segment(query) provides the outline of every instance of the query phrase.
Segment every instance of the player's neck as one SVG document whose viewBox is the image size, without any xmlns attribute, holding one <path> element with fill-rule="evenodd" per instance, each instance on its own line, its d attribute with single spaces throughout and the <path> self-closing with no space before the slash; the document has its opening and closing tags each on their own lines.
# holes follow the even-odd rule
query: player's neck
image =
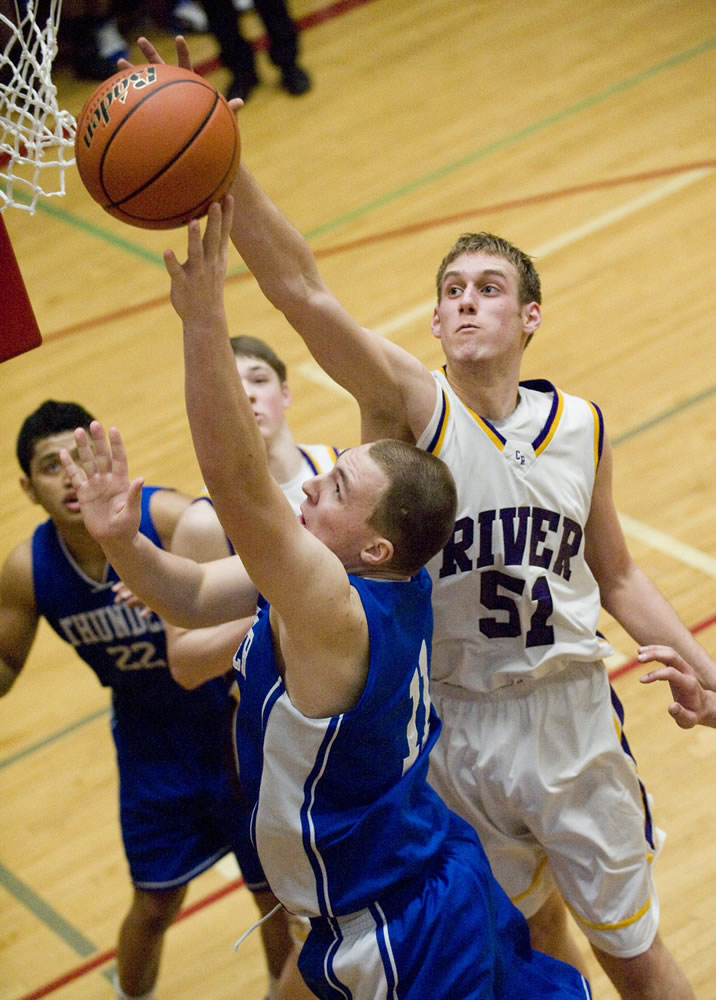
<svg viewBox="0 0 716 1000">
<path fill-rule="evenodd" d="M 446 370 L 448 381 L 463 403 L 480 416 L 489 420 L 503 420 L 513 413 L 519 401 L 519 368 L 504 370 L 496 370 L 484 364 L 478 367 L 470 366 L 456 366 L 447 361 Z"/>
<path fill-rule="evenodd" d="M 78 525 L 74 528 L 65 527 L 58 529 L 67 550 L 86 576 L 98 582 L 102 582 L 106 574 L 107 559 L 101 547 L 82 525 Z"/>
<path fill-rule="evenodd" d="M 302 456 L 295 443 L 288 427 L 283 427 L 273 440 L 266 442 L 267 457 L 270 474 L 279 484 L 288 483 L 300 472 L 302 461 Z"/>
</svg>

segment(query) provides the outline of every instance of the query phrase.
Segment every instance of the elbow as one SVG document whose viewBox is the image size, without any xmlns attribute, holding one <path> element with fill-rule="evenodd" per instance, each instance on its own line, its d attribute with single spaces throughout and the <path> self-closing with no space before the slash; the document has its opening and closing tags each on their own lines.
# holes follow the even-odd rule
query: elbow
<svg viewBox="0 0 716 1000">
<path fill-rule="evenodd" d="M 188 666 L 181 663 L 173 663 L 170 661 L 169 669 L 173 680 L 180 686 L 186 690 L 194 690 L 203 683 L 203 679 L 196 676 L 195 671 L 192 671 Z"/>
</svg>

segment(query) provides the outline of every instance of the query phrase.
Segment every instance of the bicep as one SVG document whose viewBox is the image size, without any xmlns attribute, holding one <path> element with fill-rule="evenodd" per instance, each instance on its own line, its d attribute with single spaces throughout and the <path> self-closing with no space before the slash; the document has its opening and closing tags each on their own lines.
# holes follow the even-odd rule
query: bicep
<svg viewBox="0 0 716 1000">
<path fill-rule="evenodd" d="M 21 669 L 28 655 L 37 631 L 39 617 L 36 608 L 32 578 L 32 564 L 30 551 L 23 545 L 13 551 L 7 559 L 0 574 L 0 657 L 17 672 Z"/>
<path fill-rule="evenodd" d="M 610 592 L 622 585 L 633 570 L 634 566 L 613 500 L 612 487 L 612 455 L 610 443 L 606 441 L 596 476 L 589 515 L 585 533 L 585 558 L 599 586 L 603 605 L 608 608 Z"/>
<path fill-rule="evenodd" d="M 354 320 L 322 282 L 311 294 L 297 298 L 294 306 L 286 314 L 289 321 L 301 335 L 315 359 L 327 374 L 351 394 L 359 404 L 364 430 L 373 438 L 386 436 L 412 440 L 418 437 L 427 423 L 433 408 L 435 396 L 434 380 L 423 364 L 409 352 L 376 332 L 362 326 Z"/>
</svg>

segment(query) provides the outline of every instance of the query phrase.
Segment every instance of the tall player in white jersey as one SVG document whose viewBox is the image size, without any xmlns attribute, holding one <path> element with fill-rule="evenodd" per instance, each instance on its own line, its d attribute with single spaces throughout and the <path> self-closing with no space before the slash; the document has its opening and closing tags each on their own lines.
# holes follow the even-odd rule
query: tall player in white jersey
<svg viewBox="0 0 716 1000">
<path fill-rule="evenodd" d="M 694 994 L 658 934 L 658 902 L 650 874 L 659 836 L 645 807 L 647 800 L 621 732 L 621 720 L 601 657 L 610 649 L 595 631 L 600 602 L 637 641 L 674 646 L 698 671 L 711 661 L 655 587 L 631 561 L 610 493 L 612 457 L 598 409 L 547 384 L 520 385 L 519 371 L 524 348 L 541 323 L 539 278 L 526 255 L 489 235 L 457 244 L 440 269 L 432 333 L 441 340 L 447 361 L 442 371 L 432 373 L 406 351 L 366 329 L 350 317 L 323 282 L 308 245 L 242 167 L 232 189 L 238 206 L 231 238 L 271 303 L 283 311 L 325 371 L 354 395 L 361 409 L 364 440 L 390 435 L 417 442 L 446 460 L 458 482 L 459 508 L 454 534 L 444 553 L 430 563 L 435 618 L 433 671 L 435 702 L 445 728 L 431 760 L 431 781 L 447 802 L 477 828 L 497 878 L 528 919 L 534 947 L 581 967 L 580 953 L 568 930 L 564 899 L 623 1000 L 689 1000 Z"/>
<path fill-rule="evenodd" d="M 676 649 L 704 675 L 713 662 L 629 554 L 612 499 L 612 455 L 598 408 L 544 383 L 519 384 L 523 350 L 541 323 L 539 278 L 526 254 L 486 233 L 459 240 L 440 266 L 432 328 L 447 356 L 443 370 L 431 373 L 407 351 L 359 325 L 333 296 L 320 275 L 309 247 L 242 166 L 232 189 L 237 206 L 231 238 L 268 299 L 284 313 L 326 372 L 353 394 L 360 406 L 364 441 L 389 435 L 417 442 L 446 460 L 458 482 L 459 508 L 454 534 L 444 552 L 430 563 L 435 614 L 433 688 L 444 730 L 431 762 L 431 781 L 451 806 L 476 826 L 498 879 L 529 920 L 534 946 L 579 966 L 580 954 L 568 931 L 564 899 L 623 1000 L 689 1000 L 694 994 L 658 934 L 658 904 L 649 867 L 658 845 L 644 793 L 621 730 L 622 719 L 601 658 L 610 648 L 595 631 L 600 602 L 640 644 L 657 642 Z"/>
</svg>

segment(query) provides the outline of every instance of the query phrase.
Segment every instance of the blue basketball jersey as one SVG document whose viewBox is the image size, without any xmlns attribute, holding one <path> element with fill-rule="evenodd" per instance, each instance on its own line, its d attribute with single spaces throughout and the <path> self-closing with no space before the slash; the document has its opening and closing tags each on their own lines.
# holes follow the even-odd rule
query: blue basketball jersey
<svg viewBox="0 0 716 1000">
<path fill-rule="evenodd" d="M 112 728 L 120 779 L 120 817 L 124 845 L 134 885 L 147 889 L 165 889 L 185 884 L 231 850 L 235 853 L 248 886 L 254 890 L 265 888 L 265 879 L 248 834 L 248 813 L 233 784 L 229 735 L 233 705 L 226 678 L 215 678 L 190 691 L 175 683 L 168 668 L 164 623 L 154 613 L 145 618 L 134 609 L 114 603 L 112 587 L 118 576 L 109 564 L 101 583 L 87 577 L 71 556 L 51 519 L 37 527 L 33 536 L 33 573 L 37 610 L 112 691 Z M 150 500 L 158 487 L 145 487 L 142 492 L 140 531 L 161 547 L 161 542 L 150 515 Z"/>
<path fill-rule="evenodd" d="M 220 680 L 217 685 L 203 685 L 194 691 L 185 690 L 173 680 L 168 669 L 164 623 L 156 614 L 142 615 L 138 609 L 115 603 L 112 587 L 119 577 L 108 563 L 103 581 L 98 582 L 88 577 L 73 559 L 52 521 L 48 520 L 36 528 L 33 537 L 33 580 L 37 609 L 57 634 L 72 646 L 75 651 L 94 671 L 102 685 L 113 688 L 115 711 L 126 703 L 133 715 L 145 708 L 154 715 L 175 713 L 194 714 L 203 705 L 208 713 L 216 710 L 217 693 L 225 697 L 226 684 Z M 161 548 L 161 542 L 150 514 L 151 496 L 161 487 L 146 487 L 142 489 L 140 531 Z"/>
<path fill-rule="evenodd" d="M 323 719 L 306 718 L 293 706 L 277 668 L 270 631 L 268 607 L 262 608 L 234 660 L 242 695 L 236 717 L 235 735 L 242 787 L 252 809 L 252 834 L 267 878 L 276 896 L 293 912 L 308 916 L 332 916 L 356 912 L 400 881 L 421 875 L 427 860 L 436 854 L 446 835 L 449 819 L 447 808 L 426 783 L 428 756 L 441 728 L 428 694 L 429 653 L 432 624 L 429 575 L 423 570 L 409 582 L 349 578 L 362 599 L 369 627 L 370 659 L 366 685 L 355 708 L 340 715 Z"/>
</svg>

